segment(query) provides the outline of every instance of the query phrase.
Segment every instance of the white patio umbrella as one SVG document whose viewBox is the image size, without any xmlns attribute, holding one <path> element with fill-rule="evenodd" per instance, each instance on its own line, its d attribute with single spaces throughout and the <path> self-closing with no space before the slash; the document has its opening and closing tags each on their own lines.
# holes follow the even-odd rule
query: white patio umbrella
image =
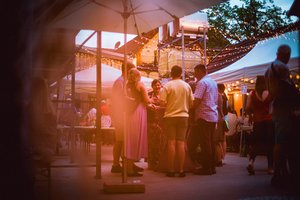
<svg viewBox="0 0 300 200">
<path fill-rule="evenodd" d="M 124 33 L 124 44 L 127 43 L 126 33 L 139 35 L 144 32 L 147 32 L 172 21 L 177 18 L 180 18 L 184 16 L 220 3 L 227 0 L 147 0 L 74 0 L 54 19 L 50 25 L 53 28 L 61 28 L 81 30 L 82 29 L 87 29 L 99 31 L 117 32 Z M 97 101 L 100 105 L 101 89 L 101 60 L 98 58 L 97 66 Z M 98 32 L 98 48 L 99 50 L 101 46 L 100 32 Z M 124 48 L 124 64 L 127 65 L 126 48 Z M 101 58 L 101 51 L 96 51 L 99 53 Z M 96 169 L 96 177 L 99 170 Z M 96 118 L 100 119 L 101 115 Z M 100 168 L 100 175 L 101 173 L 101 166 Z"/>
</svg>

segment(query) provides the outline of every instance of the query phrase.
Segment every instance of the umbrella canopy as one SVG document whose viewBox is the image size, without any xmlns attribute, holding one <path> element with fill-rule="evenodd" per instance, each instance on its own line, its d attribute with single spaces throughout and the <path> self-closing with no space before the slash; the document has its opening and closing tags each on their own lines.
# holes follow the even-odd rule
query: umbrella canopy
<svg viewBox="0 0 300 200">
<path fill-rule="evenodd" d="M 76 30 L 87 29 L 99 31 L 98 36 L 98 58 L 101 58 L 100 48 L 101 50 L 101 44 L 100 31 L 119 32 L 124 33 L 124 44 L 127 43 L 127 33 L 140 35 L 142 33 L 147 32 L 172 21 L 177 18 L 180 18 L 184 16 L 220 3 L 226 0 L 162 0 L 82 0 L 74 0 L 50 23 L 50 27 L 55 28 L 74 29 Z M 97 59 L 97 96 L 97 104 L 100 105 L 101 91 L 101 59 Z M 101 151 L 97 149 L 98 156 L 96 152 L 96 177 L 100 177 L 101 171 Z M 100 125 L 100 113 L 98 111 L 96 127 L 98 133 Z M 124 51 L 124 60 L 125 70 L 126 72 L 127 60 L 127 52 L 125 46 Z M 122 177 L 124 182 L 126 182 L 126 175 Z"/>
<path fill-rule="evenodd" d="M 184 0 L 150 0 L 152 1 L 144 0 L 82 0 L 80 1 L 72 1 L 53 21 L 50 26 L 54 28 L 81 29 L 98 30 L 103 31 L 124 33 L 124 20 L 126 17 L 128 26 L 126 33 L 134 34 L 138 34 L 152 30 L 162 25 L 172 21 L 176 18 L 179 18 L 220 3 L 226 0 Z"/>
</svg>

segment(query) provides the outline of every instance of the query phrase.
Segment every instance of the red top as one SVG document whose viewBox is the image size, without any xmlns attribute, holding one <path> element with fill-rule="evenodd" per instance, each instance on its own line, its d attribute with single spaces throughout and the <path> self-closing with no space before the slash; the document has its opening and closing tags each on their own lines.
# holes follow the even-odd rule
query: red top
<svg viewBox="0 0 300 200">
<path fill-rule="evenodd" d="M 103 104 L 103 106 L 102 104 L 100 108 L 103 115 L 110 115 L 110 110 L 108 105 L 107 104 Z"/>
<path fill-rule="evenodd" d="M 269 96 L 264 100 L 266 101 L 260 101 L 256 95 L 255 91 L 252 91 L 250 94 L 251 101 L 252 101 L 253 119 L 254 122 L 266 120 L 270 120 L 272 119 L 272 115 L 269 112 L 270 102 L 271 104 L 270 96 Z"/>
</svg>

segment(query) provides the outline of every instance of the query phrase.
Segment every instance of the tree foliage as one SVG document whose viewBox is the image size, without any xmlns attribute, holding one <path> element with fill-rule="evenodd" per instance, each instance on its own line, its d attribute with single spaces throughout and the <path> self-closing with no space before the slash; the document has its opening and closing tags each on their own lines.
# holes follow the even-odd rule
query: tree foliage
<svg viewBox="0 0 300 200">
<path fill-rule="evenodd" d="M 280 27 L 288 25 L 292 21 L 286 15 L 286 11 L 284 11 L 279 7 L 274 5 L 274 0 L 239 0 L 243 3 L 241 7 L 236 5 L 232 6 L 229 1 L 223 3 L 206 10 L 208 17 L 209 24 L 213 27 L 208 31 L 208 47 L 212 48 L 219 47 L 223 47 L 227 44 L 240 42 L 246 39 L 253 38 L 265 33 L 271 32 L 275 30 Z"/>
</svg>

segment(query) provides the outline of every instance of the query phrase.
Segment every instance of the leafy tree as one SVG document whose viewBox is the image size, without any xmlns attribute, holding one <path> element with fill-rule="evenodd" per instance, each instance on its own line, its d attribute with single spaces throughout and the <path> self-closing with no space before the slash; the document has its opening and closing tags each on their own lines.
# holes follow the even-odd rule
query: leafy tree
<svg viewBox="0 0 300 200">
<path fill-rule="evenodd" d="M 231 6 L 229 1 L 223 3 L 206 10 L 208 16 L 208 20 L 210 24 L 213 28 L 208 31 L 208 37 L 209 39 L 207 44 L 209 48 L 223 47 L 227 44 L 240 42 L 246 39 L 253 38 L 265 33 L 271 32 L 280 27 L 286 26 L 291 23 L 291 19 L 286 16 L 286 11 L 284 11 L 279 7 L 274 5 L 274 0 L 240 0 L 244 4 L 241 6 L 236 6 L 238 5 Z"/>
</svg>

